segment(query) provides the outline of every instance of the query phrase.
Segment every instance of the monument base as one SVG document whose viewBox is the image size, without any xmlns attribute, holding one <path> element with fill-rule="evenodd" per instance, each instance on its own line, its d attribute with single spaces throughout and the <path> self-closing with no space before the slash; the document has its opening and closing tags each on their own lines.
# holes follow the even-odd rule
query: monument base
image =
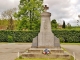
<svg viewBox="0 0 80 60">
<path fill-rule="evenodd" d="M 59 38 L 58 38 L 55 36 L 54 35 L 52 32 L 41 32 L 38 34 L 39 35 L 34 38 L 33 39 L 32 45 L 31 48 L 61 48 L 60 45 L 60 43 Z"/>
<path fill-rule="evenodd" d="M 24 59 L 25 57 L 28 58 L 26 57 L 31 58 L 69 58 L 69 60 L 71 56 L 66 52 L 65 52 L 61 49 L 58 48 L 57 50 L 56 48 L 54 49 L 51 48 L 50 50 L 49 48 L 50 52 L 47 56 L 47 54 L 43 54 L 43 52 L 44 48 L 30 48 L 27 52 L 23 53 L 22 56 Z"/>
</svg>

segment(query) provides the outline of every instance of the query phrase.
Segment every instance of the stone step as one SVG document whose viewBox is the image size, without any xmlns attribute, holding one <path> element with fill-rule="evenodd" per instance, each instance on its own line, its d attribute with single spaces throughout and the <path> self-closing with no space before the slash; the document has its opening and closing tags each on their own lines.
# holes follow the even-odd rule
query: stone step
<svg viewBox="0 0 80 60">
<path fill-rule="evenodd" d="M 42 48 L 32 48 L 27 51 L 30 53 L 41 53 L 45 50 Z M 49 49 L 50 51 L 50 53 L 63 53 L 65 52 L 61 49 Z"/>
<path fill-rule="evenodd" d="M 34 53 L 24 53 L 23 52 L 22 57 L 26 58 L 24 57 L 28 57 L 32 58 L 30 57 L 37 58 L 70 58 L 70 55 L 65 53 L 61 53 L 51 54 L 46 55 L 48 54 L 44 54 Z"/>
</svg>

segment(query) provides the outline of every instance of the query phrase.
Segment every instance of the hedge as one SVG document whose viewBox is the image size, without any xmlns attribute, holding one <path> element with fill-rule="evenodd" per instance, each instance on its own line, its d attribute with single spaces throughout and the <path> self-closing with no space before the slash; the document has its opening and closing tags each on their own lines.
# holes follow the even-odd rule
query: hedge
<svg viewBox="0 0 80 60">
<path fill-rule="evenodd" d="M 80 31 L 74 30 L 56 30 L 52 32 L 54 32 L 54 36 L 55 34 L 60 40 L 60 42 L 71 43 L 80 43 Z"/>
<path fill-rule="evenodd" d="M 32 42 L 33 38 L 37 36 L 39 32 L 40 31 L 0 31 L 0 42 Z M 60 42 L 73 43 L 79 43 L 80 41 L 80 31 L 70 30 L 71 31 L 65 30 L 54 30 L 51 32 L 53 32 L 55 36 L 57 36 L 60 40 Z"/>
<path fill-rule="evenodd" d="M 13 36 L 12 37 L 13 42 L 32 42 L 32 40 L 36 35 L 37 37 L 37 35 L 39 31 L 33 31 L 35 32 L 31 31 L 0 31 L 0 42 L 9 42 L 10 40 L 9 36 Z"/>
</svg>

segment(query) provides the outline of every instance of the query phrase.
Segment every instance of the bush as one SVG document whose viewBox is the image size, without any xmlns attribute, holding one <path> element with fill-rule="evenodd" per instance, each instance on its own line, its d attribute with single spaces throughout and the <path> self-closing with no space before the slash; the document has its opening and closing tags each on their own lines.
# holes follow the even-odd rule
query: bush
<svg viewBox="0 0 80 60">
<path fill-rule="evenodd" d="M 37 36 L 39 32 L 40 31 L 0 31 L 0 42 L 32 42 L 33 38 Z M 57 36 L 60 40 L 60 42 L 71 43 L 80 43 L 80 31 L 70 30 L 55 30 L 51 31 L 53 32 L 55 36 Z"/>
<path fill-rule="evenodd" d="M 8 36 L 8 42 L 11 42 L 9 43 L 14 42 L 13 39 L 13 37 L 9 35 Z"/>
<path fill-rule="evenodd" d="M 59 38 L 61 42 L 70 43 L 79 43 L 80 41 L 80 31 L 72 30 L 53 30 L 54 35 L 55 35 Z"/>
<path fill-rule="evenodd" d="M 11 40 L 10 39 L 14 40 L 12 41 L 15 42 L 32 42 L 33 38 L 38 35 L 38 32 L 40 31 L 0 31 L 0 42 L 10 42 Z"/>
<path fill-rule="evenodd" d="M 23 59 L 23 57 L 21 56 L 19 56 L 19 59 Z"/>
</svg>

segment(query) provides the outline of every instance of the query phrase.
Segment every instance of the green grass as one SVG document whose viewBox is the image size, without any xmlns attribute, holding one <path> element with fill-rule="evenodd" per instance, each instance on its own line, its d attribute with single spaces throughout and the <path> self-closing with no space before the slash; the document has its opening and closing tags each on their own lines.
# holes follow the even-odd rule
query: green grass
<svg viewBox="0 0 80 60">
<path fill-rule="evenodd" d="M 55 59 L 51 58 L 25 58 L 21 59 L 18 58 L 14 60 L 67 60 L 69 59 L 61 58 L 53 58 Z M 69 60 L 73 60 L 73 58 L 72 58 Z"/>
<path fill-rule="evenodd" d="M 75 27 L 68 28 L 66 27 L 65 29 L 63 28 L 59 29 L 61 28 L 55 28 L 51 30 L 67 30 L 70 31 L 71 30 L 80 31 L 80 25 L 79 27 L 77 26 Z"/>
<path fill-rule="evenodd" d="M 61 43 L 61 45 L 80 45 L 80 43 Z"/>
<path fill-rule="evenodd" d="M 71 56 L 70 58 L 22 58 L 22 56 L 19 56 L 21 57 L 14 59 L 17 60 L 73 60 L 75 59 Z"/>
</svg>

